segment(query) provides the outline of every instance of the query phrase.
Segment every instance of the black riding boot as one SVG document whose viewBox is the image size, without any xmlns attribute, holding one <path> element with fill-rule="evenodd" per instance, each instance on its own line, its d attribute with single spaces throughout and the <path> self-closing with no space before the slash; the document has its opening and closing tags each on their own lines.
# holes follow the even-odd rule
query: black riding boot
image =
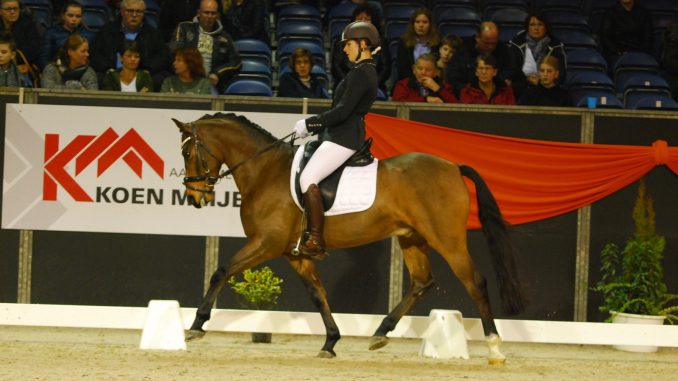
<svg viewBox="0 0 678 381">
<path fill-rule="evenodd" d="M 311 184 L 303 196 L 305 212 L 307 216 L 307 229 L 302 240 L 300 247 L 300 253 L 313 257 L 323 257 L 325 253 L 324 249 L 325 245 L 323 237 L 324 215 L 324 208 L 323 203 L 319 189 L 316 184 Z"/>
</svg>

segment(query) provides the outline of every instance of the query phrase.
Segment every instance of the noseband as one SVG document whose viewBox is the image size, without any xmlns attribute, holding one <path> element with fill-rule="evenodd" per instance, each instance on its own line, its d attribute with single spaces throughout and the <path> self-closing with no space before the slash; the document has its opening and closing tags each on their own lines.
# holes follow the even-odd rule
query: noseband
<svg viewBox="0 0 678 381">
<path fill-rule="evenodd" d="M 220 179 L 231 174 L 239 167 L 248 161 L 257 157 L 282 142 L 289 137 L 292 137 L 289 144 L 293 145 L 295 132 L 291 133 L 280 139 L 279 139 L 265 147 L 250 157 L 236 164 L 232 167 L 222 172 L 216 176 L 211 176 L 210 171 L 202 151 L 203 151 L 220 163 L 221 162 L 202 142 L 199 138 L 196 123 L 192 121 L 191 125 L 192 131 L 192 135 L 184 140 L 181 145 L 182 151 L 185 144 L 193 138 L 194 144 L 194 149 L 196 153 L 195 168 L 196 166 L 196 173 L 202 173 L 202 175 L 194 176 L 185 176 L 183 180 L 184 186 L 188 189 L 203 193 L 214 193 L 214 187 Z M 190 183 L 198 182 L 205 181 L 207 187 L 203 188 L 194 187 Z"/>
</svg>

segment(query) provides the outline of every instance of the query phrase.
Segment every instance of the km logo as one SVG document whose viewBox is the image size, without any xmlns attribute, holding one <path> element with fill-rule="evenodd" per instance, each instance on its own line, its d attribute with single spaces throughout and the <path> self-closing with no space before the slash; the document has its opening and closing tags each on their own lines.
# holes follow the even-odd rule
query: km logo
<svg viewBox="0 0 678 381">
<path fill-rule="evenodd" d="M 79 185 L 74 178 L 64 168 L 75 158 L 75 177 L 96 160 L 98 177 L 120 158 L 136 173 L 138 177 L 142 179 L 142 157 L 160 178 L 164 178 L 164 163 L 160 156 L 153 150 L 135 130 L 131 129 L 121 137 L 110 126 L 101 136 L 79 135 L 59 151 L 59 134 L 45 134 L 43 200 L 52 201 L 57 200 L 57 183 L 77 201 L 93 202 L 93 200 Z"/>
</svg>

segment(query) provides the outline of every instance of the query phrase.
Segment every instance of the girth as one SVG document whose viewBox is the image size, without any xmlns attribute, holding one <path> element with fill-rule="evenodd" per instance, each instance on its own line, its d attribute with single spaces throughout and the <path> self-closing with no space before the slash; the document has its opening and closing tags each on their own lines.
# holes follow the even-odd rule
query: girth
<svg viewBox="0 0 678 381">
<path fill-rule="evenodd" d="M 318 184 L 323 201 L 324 208 L 325 212 L 331 208 L 335 200 L 337 188 L 342 174 L 346 167 L 356 167 L 367 166 L 373 162 L 374 158 L 370 151 L 373 138 L 369 138 L 362 146 L 359 150 L 354 153 L 346 162 Z M 301 188 L 299 183 L 300 175 L 315 151 L 320 146 L 321 142 L 316 140 L 309 142 L 303 147 L 304 151 L 302 158 L 299 164 L 299 169 L 296 173 L 295 180 L 295 192 L 300 203 L 303 207 L 303 200 Z"/>
</svg>

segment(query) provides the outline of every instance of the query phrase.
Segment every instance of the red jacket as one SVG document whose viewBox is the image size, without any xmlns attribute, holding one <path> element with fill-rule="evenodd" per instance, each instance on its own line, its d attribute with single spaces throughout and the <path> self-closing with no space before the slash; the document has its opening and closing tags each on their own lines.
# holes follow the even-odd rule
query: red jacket
<svg viewBox="0 0 678 381">
<path fill-rule="evenodd" d="M 396 101 L 411 102 L 426 102 L 426 98 L 420 94 L 419 85 L 414 79 L 408 77 L 397 81 L 393 89 L 392 96 L 392 100 Z M 429 96 L 433 96 L 441 98 L 444 103 L 457 103 L 459 102 L 452 89 L 449 83 L 445 82 L 436 81 L 441 87 L 438 92 L 434 93 L 429 90 L 430 92 Z"/>
<path fill-rule="evenodd" d="M 460 90 L 460 102 L 466 104 L 483 104 L 506 105 L 515 105 L 516 101 L 511 87 L 507 85 L 497 86 L 495 91 L 489 99 L 483 91 L 476 84 L 468 83 Z"/>
</svg>

